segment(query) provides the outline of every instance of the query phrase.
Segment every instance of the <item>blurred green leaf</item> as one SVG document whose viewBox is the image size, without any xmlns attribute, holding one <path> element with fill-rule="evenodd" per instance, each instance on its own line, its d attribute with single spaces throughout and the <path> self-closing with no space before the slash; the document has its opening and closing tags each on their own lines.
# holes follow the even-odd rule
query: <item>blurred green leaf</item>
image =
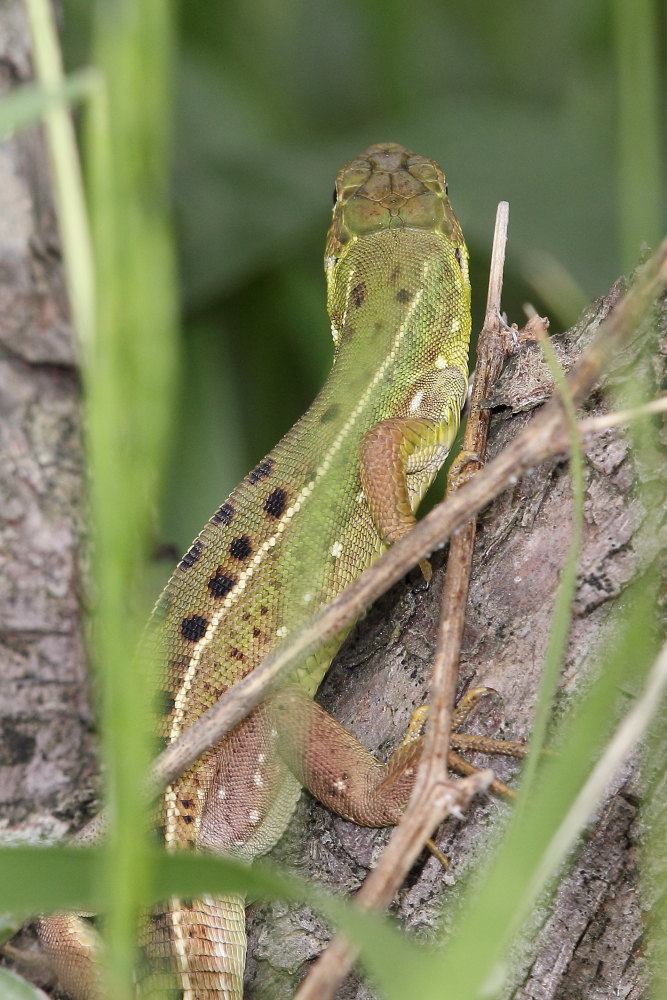
<svg viewBox="0 0 667 1000">
<path fill-rule="evenodd" d="M 44 992 L 9 970 L 0 967 L 0 994 L 4 1000 L 48 1000 Z"/>
<path fill-rule="evenodd" d="M 0 102 L 0 137 L 6 136 L 15 130 L 23 128 L 36 122 L 52 107 L 75 103 L 89 96 L 99 84 L 98 74 L 92 69 L 82 69 L 71 74 L 60 87 L 48 88 L 38 84 L 26 84 L 5 95 Z"/>
</svg>

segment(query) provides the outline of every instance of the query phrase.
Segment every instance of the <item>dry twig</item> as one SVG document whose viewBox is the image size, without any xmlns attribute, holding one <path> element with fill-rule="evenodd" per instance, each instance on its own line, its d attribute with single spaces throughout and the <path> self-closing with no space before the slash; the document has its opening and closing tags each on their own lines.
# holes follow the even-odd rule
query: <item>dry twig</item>
<svg viewBox="0 0 667 1000">
<path fill-rule="evenodd" d="M 447 769 L 451 727 L 476 529 L 476 517 L 472 517 L 451 539 L 443 591 L 437 644 L 432 668 L 428 721 L 422 753 L 410 802 L 400 822 L 395 828 L 376 868 L 370 873 L 356 897 L 357 904 L 371 908 L 385 908 L 413 865 L 433 829 L 451 814 L 458 816 L 473 794 L 488 787 L 491 772 L 477 772 L 457 783 L 448 778 Z M 473 466 L 480 467 L 484 460 L 491 411 L 480 408 L 501 370 L 508 350 L 505 328 L 499 315 L 509 206 L 504 202 L 499 205 L 496 220 L 485 322 L 478 341 L 477 362 L 470 411 L 464 437 L 460 463 L 455 462 L 455 468 L 465 468 L 465 475 L 451 471 L 449 496 L 469 475 Z M 355 952 L 343 934 L 338 934 L 312 967 L 297 993 L 298 1000 L 328 1000 L 346 976 L 355 957 Z"/>
</svg>

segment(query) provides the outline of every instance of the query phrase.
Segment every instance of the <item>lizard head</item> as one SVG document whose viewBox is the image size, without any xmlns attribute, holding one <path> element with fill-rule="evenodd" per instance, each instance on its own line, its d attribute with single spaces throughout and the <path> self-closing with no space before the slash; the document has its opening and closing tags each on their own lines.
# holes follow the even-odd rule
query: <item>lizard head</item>
<svg viewBox="0 0 667 1000">
<path fill-rule="evenodd" d="M 424 367 L 430 374 L 435 364 L 465 368 L 469 330 L 469 296 L 468 255 L 461 229 L 449 201 L 445 177 L 437 163 L 393 142 L 372 145 L 337 173 L 332 222 L 328 234 L 325 261 L 329 311 L 337 359 L 348 347 L 357 366 L 363 357 L 368 370 L 376 368 L 392 351 L 396 369 L 412 383 Z M 402 346 L 398 351 L 394 340 L 399 333 Z"/>
<path fill-rule="evenodd" d="M 440 232 L 455 243 L 463 246 L 463 236 L 448 199 L 445 176 L 435 161 L 413 153 L 401 145 L 394 143 L 373 144 L 338 172 L 334 194 L 333 218 L 328 235 L 325 262 L 327 276 L 349 246 L 365 235 L 388 229 L 404 228 Z"/>
</svg>

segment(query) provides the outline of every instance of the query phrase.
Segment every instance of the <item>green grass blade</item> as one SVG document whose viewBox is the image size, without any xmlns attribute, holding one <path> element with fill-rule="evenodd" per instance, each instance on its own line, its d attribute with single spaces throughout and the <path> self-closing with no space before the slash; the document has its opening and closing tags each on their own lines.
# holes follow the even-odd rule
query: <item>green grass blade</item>
<svg viewBox="0 0 667 1000">
<path fill-rule="evenodd" d="M 88 223 L 79 162 L 72 123 L 67 106 L 58 103 L 45 110 L 45 122 L 63 252 L 64 266 L 74 329 L 84 353 L 89 350 L 94 333 L 95 294 L 93 264 Z M 53 19 L 53 10 L 49 0 L 25 0 L 33 41 L 33 53 L 37 79 L 46 91 L 57 90 L 65 85 L 56 30 Z"/>
<path fill-rule="evenodd" d="M 619 226 L 623 269 L 634 266 L 640 247 L 644 241 L 654 248 L 663 234 L 665 204 L 660 145 L 660 68 L 658 59 L 660 30 L 659 4 L 654 0 L 614 0 L 612 5 L 614 50 L 617 73 Z"/>
<path fill-rule="evenodd" d="M 227 893 L 250 894 L 269 899 L 282 899 L 310 905 L 346 931 L 363 948 L 363 961 L 391 1000 L 401 1000 L 402 969 L 419 965 L 423 949 L 411 943 L 381 915 L 366 912 L 293 876 L 286 875 L 268 863 L 256 863 L 252 867 L 231 859 L 219 857 L 150 851 L 147 856 L 157 874 L 149 892 L 139 900 L 145 905 L 172 895 L 190 896 Z M 39 848 L 19 847 L 0 849 L 0 881 L 3 886 L 2 905 L 24 916 L 40 911 L 63 909 L 98 911 L 104 906 L 106 892 L 96 875 L 105 850 L 56 847 Z M 149 889 L 144 883 L 142 891 Z"/>
<path fill-rule="evenodd" d="M 0 996 L 5 1000 L 47 1000 L 46 994 L 14 973 L 4 968 L 0 968 Z"/>
<path fill-rule="evenodd" d="M 0 904 L 4 910 L 8 911 L 20 918 L 25 919 L 38 913 L 61 909 L 90 909 L 93 913 L 101 901 L 96 873 L 100 851 L 57 846 L 49 847 L 18 846 L 0 848 L 0 882 L 2 889 Z"/>
<path fill-rule="evenodd" d="M 25 84 L 6 94 L 0 102 L 0 138 L 6 137 L 13 132 L 34 124 L 48 112 L 91 98 L 99 86 L 99 75 L 91 68 L 86 68 L 72 73 L 65 78 L 61 85 L 49 87 L 38 84 Z"/>
<path fill-rule="evenodd" d="M 152 750 L 150 734 L 153 687 L 150 664 L 137 662 L 135 649 L 146 614 L 144 574 L 153 501 L 160 483 L 167 443 L 175 364 L 175 282 L 168 187 L 170 97 L 169 88 L 172 42 L 171 4 L 156 0 L 131 3 L 117 0 L 96 4 L 93 42 L 94 60 L 106 80 L 105 99 L 92 106 L 86 130 L 92 224 L 98 285 L 97 338 L 87 380 L 89 411 L 89 447 L 93 467 L 92 496 L 95 519 L 96 575 L 98 590 L 95 655 L 102 682 L 103 744 L 111 818 L 107 851 L 101 859 L 110 994 L 116 1000 L 128 1000 L 132 995 L 137 911 L 152 882 L 151 855 L 147 849 L 148 818 L 143 776 Z"/>
</svg>

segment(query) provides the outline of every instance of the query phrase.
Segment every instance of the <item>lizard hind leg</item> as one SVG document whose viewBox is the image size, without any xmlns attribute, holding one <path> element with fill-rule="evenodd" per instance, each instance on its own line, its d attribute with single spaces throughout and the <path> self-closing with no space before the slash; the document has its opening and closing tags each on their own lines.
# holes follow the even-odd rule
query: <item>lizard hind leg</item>
<svg viewBox="0 0 667 1000">
<path fill-rule="evenodd" d="M 403 740 L 386 763 L 381 763 L 351 734 L 299 688 L 288 687 L 272 697 L 270 704 L 278 735 L 278 752 L 295 777 L 321 802 L 334 812 L 361 825 L 372 827 L 393 825 L 398 822 L 409 800 L 421 751 L 422 739 L 420 731 L 426 717 L 426 707 L 417 710 Z M 453 750 L 460 749 L 523 756 L 526 748 L 522 745 L 480 736 L 451 733 Z M 481 694 L 479 689 L 467 699 L 457 718 L 459 725 L 476 702 L 491 690 L 484 688 Z M 452 751 L 449 764 L 456 770 L 471 773 L 477 770 Z M 512 790 L 497 780 L 491 788 L 499 795 L 511 798 Z"/>
<path fill-rule="evenodd" d="M 420 748 L 419 742 L 398 748 L 387 763 L 381 763 L 350 733 L 322 708 L 298 688 L 288 687 L 271 698 L 271 708 L 278 732 L 279 753 L 290 770 L 311 794 L 335 813 L 360 825 L 371 827 L 382 827 L 396 824 L 405 809 L 412 789 Z"/>
<path fill-rule="evenodd" d="M 92 924 L 81 915 L 69 913 L 58 913 L 38 919 L 37 930 L 42 949 L 57 980 L 57 986 L 75 1000 L 100 1000 L 103 996 L 102 944 L 100 936 Z"/>
</svg>

